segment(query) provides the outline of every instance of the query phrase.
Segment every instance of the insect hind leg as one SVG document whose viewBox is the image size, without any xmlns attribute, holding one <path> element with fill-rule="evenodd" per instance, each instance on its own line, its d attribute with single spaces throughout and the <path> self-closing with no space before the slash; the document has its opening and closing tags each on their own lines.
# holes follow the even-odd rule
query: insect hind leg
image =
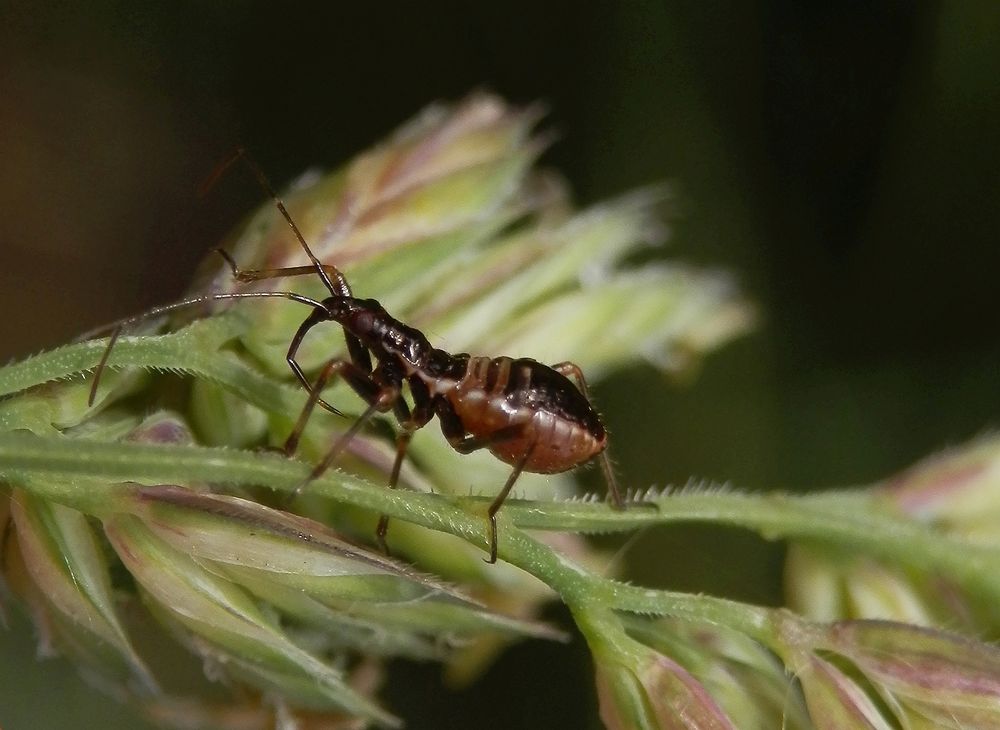
<svg viewBox="0 0 1000 730">
<path fill-rule="evenodd" d="M 442 424 L 442 428 L 451 446 L 460 453 L 467 454 L 509 440 L 516 440 L 524 438 L 526 424 L 519 424 L 501 428 L 486 437 L 478 437 L 464 432 L 460 420 L 448 409 L 443 407 L 438 409 L 438 414 Z M 496 516 L 504 503 L 534 452 L 536 442 L 532 441 L 524 453 L 518 460 L 503 487 L 491 503 L 487 511 L 489 523 L 489 548 L 490 558 L 484 561 L 491 564 L 496 563 L 498 555 L 498 532 Z"/>
<path fill-rule="evenodd" d="M 485 562 L 495 565 L 498 555 L 498 533 L 496 516 L 531 457 L 537 444 L 533 441 L 525 452 L 515 465 L 504 486 L 490 505 L 487 511 L 490 528 L 489 540 L 490 556 Z"/>
<path fill-rule="evenodd" d="M 609 497 L 612 505 L 615 509 L 625 509 L 625 502 L 610 460 L 608 449 L 604 449 L 598 458 L 606 483 Z M 575 379 L 582 394 L 589 401 L 591 400 L 587 383 L 581 368 L 570 360 L 553 365 L 552 369 L 567 377 L 571 377 Z"/>
</svg>

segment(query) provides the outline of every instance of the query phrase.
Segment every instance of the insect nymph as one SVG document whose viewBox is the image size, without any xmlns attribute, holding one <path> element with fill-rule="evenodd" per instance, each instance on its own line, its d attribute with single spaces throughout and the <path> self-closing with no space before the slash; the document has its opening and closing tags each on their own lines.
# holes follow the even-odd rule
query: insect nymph
<svg viewBox="0 0 1000 730">
<path fill-rule="evenodd" d="M 241 270 L 229 254 L 220 250 L 238 281 L 247 282 L 312 274 L 320 277 L 331 296 L 317 300 L 290 292 L 250 292 L 206 295 L 159 307 L 118 323 L 95 373 L 92 398 L 114 342 L 123 327 L 149 317 L 208 301 L 249 298 L 285 298 L 313 308 L 292 338 L 285 360 L 310 396 L 284 447 L 286 454 L 291 456 L 316 405 L 338 412 L 321 399 L 322 390 L 338 376 L 368 405 L 355 422 L 332 446 L 309 478 L 321 476 L 362 426 L 377 413 L 392 411 L 400 426 L 389 486 L 394 489 L 413 433 L 437 417 L 446 440 L 461 454 L 484 448 L 514 469 L 489 508 L 489 563 L 497 560 L 497 513 L 522 472 L 553 473 L 565 472 L 598 457 L 614 507 L 624 506 L 607 454 L 607 433 L 588 396 L 586 383 L 579 367 L 569 361 L 549 366 L 528 358 L 484 357 L 449 353 L 432 346 L 421 332 L 392 317 L 377 300 L 355 298 L 345 276 L 334 266 L 318 260 L 286 208 L 258 167 L 241 150 L 236 156 L 247 161 L 273 200 L 312 264 L 267 270 Z M 349 357 L 330 359 L 311 383 L 296 359 L 300 345 L 313 326 L 332 321 L 344 329 Z M 382 549 L 389 519 L 385 515 L 379 521 L 377 537 Z M 404 384 L 410 392 L 411 406 L 403 396 Z"/>
</svg>

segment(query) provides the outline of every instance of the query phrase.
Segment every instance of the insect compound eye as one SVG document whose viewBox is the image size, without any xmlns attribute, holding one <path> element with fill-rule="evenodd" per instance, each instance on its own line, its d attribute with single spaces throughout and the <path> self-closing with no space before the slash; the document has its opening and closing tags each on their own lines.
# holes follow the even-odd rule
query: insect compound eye
<svg viewBox="0 0 1000 730">
<path fill-rule="evenodd" d="M 354 330 L 360 333 L 365 332 L 369 332 L 374 328 L 375 318 L 372 312 L 366 310 L 362 310 L 354 315 Z"/>
<path fill-rule="evenodd" d="M 343 299 L 338 297 L 327 297 L 322 303 L 328 314 L 330 319 L 338 321 L 342 320 L 345 314 L 345 309 L 343 303 Z"/>
</svg>

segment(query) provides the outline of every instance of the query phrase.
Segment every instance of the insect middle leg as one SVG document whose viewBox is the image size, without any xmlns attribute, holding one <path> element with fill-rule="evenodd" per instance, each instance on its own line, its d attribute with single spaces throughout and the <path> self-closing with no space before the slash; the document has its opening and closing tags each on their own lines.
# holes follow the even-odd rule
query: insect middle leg
<svg viewBox="0 0 1000 730">
<path fill-rule="evenodd" d="M 411 381 L 411 391 L 414 401 L 412 414 L 403 398 L 399 398 L 394 407 L 396 417 L 401 427 L 396 440 L 396 454 L 388 485 L 390 489 L 396 489 L 402 465 L 415 431 L 426 425 L 434 414 L 431 397 L 425 385 L 418 381 Z M 376 540 L 381 550 L 388 555 L 388 548 L 385 540 L 390 518 L 384 514 L 380 516 L 376 531 Z"/>
<path fill-rule="evenodd" d="M 293 454 L 323 389 L 334 375 L 341 375 L 356 393 L 368 403 L 368 407 L 329 450 L 322 461 L 316 465 L 307 480 L 297 487 L 289 498 L 294 498 L 314 479 L 323 474 L 361 428 L 376 413 L 392 410 L 401 427 L 397 437 L 396 454 L 389 480 L 389 488 L 393 490 L 397 486 L 401 468 L 414 432 L 425 425 L 434 414 L 429 393 L 418 385 L 412 389 L 415 405 L 412 412 L 401 394 L 396 377 L 380 368 L 369 374 L 350 361 L 338 359 L 329 362 L 320 373 L 296 424 L 285 443 L 284 450 L 287 455 Z M 381 515 L 376 530 L 376 539 L 382 551 L 389 554 L 385 539 L 389 522 L 388 515 Z"/>
</svg>

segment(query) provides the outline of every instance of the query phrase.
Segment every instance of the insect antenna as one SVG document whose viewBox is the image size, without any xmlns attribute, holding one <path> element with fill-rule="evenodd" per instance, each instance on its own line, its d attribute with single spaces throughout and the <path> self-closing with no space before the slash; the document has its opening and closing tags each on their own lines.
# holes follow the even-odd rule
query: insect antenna
<svg viewBox="0 0 1000 730">
<path fill-rule="evenodd" d="M 284 204 L 261 167 L 250 155 L 244 147 L 238 147 L 232 156 L 220 165 L 216 173 L 212 175 L 207 184 L 211 184 L 232 165 L 241 160 L 248 166 L 260 185 L 272 199 L 284 219 L 291 229 L 298 242 L 309 258 L 322 281 L 333 296 L 350 297 L 352 293 L 346 277 L 335 267 L 329 264 L 324 265 L 314 253 Z"/>
<path fill-rule="evenodd" d="M 110 339 L 101 359 L 95 369 L 88 400 L 88 407 L 92 407 L 95 401 L 98 387 L 112 350 L 124 328 L 158 316 L 189 307 L 214 301 L 245 299 L 281 298 L 307 305 L 321 311 L 327 312 L 325 305 L 321 302 L 306 296 L 291 292 L 265 291 L 261 292 L 248 292 L 222 293 L 199 296 L 152 308 L 140 314 L 124 318 L 87 332 L 78 339 L 87 340 L 106 332 L 111 331 Z"/>
</svg>

